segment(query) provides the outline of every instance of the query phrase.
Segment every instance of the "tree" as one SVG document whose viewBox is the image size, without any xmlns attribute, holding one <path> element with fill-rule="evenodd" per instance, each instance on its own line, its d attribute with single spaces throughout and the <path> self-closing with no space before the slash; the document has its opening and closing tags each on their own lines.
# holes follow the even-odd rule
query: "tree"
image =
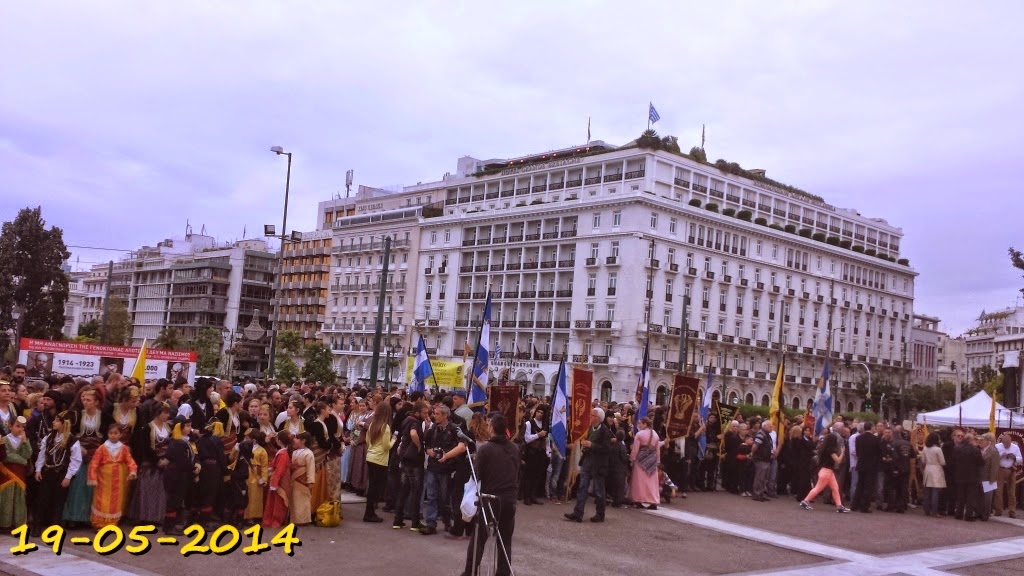
<svg viewBox="0 0 1024 576">
<path fill-rule="evenodd" d="M 643 149 L 650 149 L 657 150 L 662 148 L 662 141 L 655 130 L 651 129 L 646 129 L 636 141 L 637 147 Z"/>
<path fill-rule="evenodd" d="M 117 298 L 111 297 L 107 317 L 107 329 L 106 334 L 100 334 L 100 343 L 108 345 L 123 346 L 127 344 L 132 336 L 133 328 L 131 317 L 124 302 Z"/>
<path fill-rule="evenodd" d="M 987 365 L 983 365 L 973 370 L 971 376 L 971 383 L 974 388 L 978 390 L 985 389 L 986 385 L 996 379 L 999 375 L 995 369 Z"/>
<path fill-rule="evenodd" d="M 92 319 L 80 325 L 77 335 L 78 337 L 90 339 L 95 339 L 98 341 L 101 325 L 97 319 Z"/>
<path fill-rule="evenodd" d="M 689 156 L 700 162 L 707 163 L 707 157 L 705 152 L 701 147 L 693 146 L 689 152 Z"/>
<path fill-rule="evenodd" d="M 315 343 L 307 346 L 304 351 L 304 364 L 301 371 L 302 378 L 311 379 L 326 384 L 333 384 L 337 377 L 337 375 L 333 368 L 333 354 L 330 349 L 320 343 Z"/>
<path fill-rule="evenodd" d="M 681 150 L 678 143 L 678 137 L 669 135 L 662 138 L 661 143 L 661 149 L 678 154 L 681 154 Z"/>
<path fill-rule="evenodd" d="M 198 332 L 197 336 L 192 343 L 192 348 L 197 354 L 197 373 L 201 375 L 208 375 L 215 374 L 219 371 L 220 359 L 220 351 L 222 340 L 221 331 L 215 328 L 204 328 Z"/>
<path fill-rule="evenodd" d="M 1009 251 L 1009 257 L 1010 257 L 1012 266 L 1024 273 L 1024 254 L 1010 246 Z"/>
<path fill-rule="evenodd" d="M 13 221 L 3 223 L 0 233 L 0 332 L 16 329 L 19 337 L 26 337 L 57 340 L 61 338 L 64 322 L 64 309 L 69 293 L 69 281 L 61 266 L 71 256 L 64 242 L 62 229 L 56 227 L 46 228 L 41 213 L 41 207 L 22 209 Z M 0 344 L 5 350 L 9 343 L 5 338 Z M 21 315 L 15 320 L 16 309 Z"/>
<path fill-rule="evenodd" d="M 184 344 L 178 331 L 175 328 L 163 327 L 153 343 L 153 347 L 158 349 L 175 350 L 179 350 L 183 348 Z"/>
<path fill-rule="evenodd" d="M 300 371 L 293 358 L 300 355 L 302 344 L 302 340 L 299 334 L 293 331 L 282 331 L 277 334 L 277 353 L 275 359 L 275 371 L 273 375 L 278 381 L 289 382 L 299 379 Z"/>
<path fill-rule="evenodd" d="M 898 394 L 898 388 L 889 380 L 888 376 L 875 377 L 872 382 L 871 397 L 867 396 L 867 382 L 866 377 L 861 377 L 857 384 L 858 395 L 869 403 L 870 409 L 881 414 L 881 408 L 880 404 L 882 396 L 885 395 L 886 399 L 894 399 Z"/>
</svg>

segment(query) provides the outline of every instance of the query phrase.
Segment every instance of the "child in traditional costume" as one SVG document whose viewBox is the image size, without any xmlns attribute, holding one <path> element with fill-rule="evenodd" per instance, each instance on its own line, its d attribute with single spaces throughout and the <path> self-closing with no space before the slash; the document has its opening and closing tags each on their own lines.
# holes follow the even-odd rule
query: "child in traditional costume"
<svg viewBox="0 0 1024 576">
<path fill-rule="evenodd" d="M 197 456 L 200 466 L 198 487 L 199 493 L 199 523 L 203 525 L 212 525 L 214 512 L 222 494 L 225 482 L 225 476 L 227 469 L 227 459 L 223 446 L 223 427 L 219 420 L 214 419 L 209 422 L 204 430 L 202 435 L 196 443 Z"/>
<path fill-rule="evenodd" d="M 91 515 L 91 523 L 94 528 L 98 529 L 108 525 L 115 525 L 119 523 L 127 503 L 129 482 L 136 479 L 137 466 L 128 447 L 121 442 L 121 424 L 109 423 L 107 434 L 107 441 L 96 450 L 89 464 L 88 471 L 88 482 L 90 486 L 95 487 Z"/>
<path fill-rule="evenodd" d="M 32 449 L 26 435 L 27 420 L 23 415 L 15 419 L 9 434 L 0 438 L 0 499 L 0 530 L 6 531 L 27 523 L 26 479 L 31 467 L 31 457 Z"/>
<path fill-rule="evenodd" d="M 33 512 L 33 518 L 36 528 L 33 532 L 38 534 L 48 526 L 60 524 L 68 491 L 71 481 L 82 465 L 82 455 L 79 443 L 71 431 L 71 412 L 65 411 L 54 416 L 50 431 L 40 442 L 39 454 L 35 466 L 35 479 L 39 483 Z"/>
<path fill-rule="evenodd" d="M 269 470 L 268 488 L 262 520 L 263 526 L 270 528 L 278 528 L 284 525 L 288 518 L 291 490 L 291 468 L 290 447 L 292 443 L 291 435 L 285 430 L 278 432 L 275 441 L 277 450 L 273 459 L 270 463 Z"/>
<path fill-rule="evenodd" d="M 295 437 L 293 441 L 293 451 L 291 457 L 291 469 L 292 489 L 290 503 L 291 522 L 298 526 L 310 524 L 312 520 L 311 501 L 311 488 L 315 481 L 315 458 L 312 452 L 307 446 L 313 441 L 309 433 L 303 432 Z"/>
<path fill-rule="evenodd" d="M 163 477 L 166 496 L 166 510 L 163 528 L 165 534 L 181 534 L 177 524 L 179 518 L 185 510 L 189 495 L 195 484 L 199 469 L 199 464 L 196 460 L 196 452 L 190 441 L 191 429 L 190 419 L 179 415 L 174 420 L 170 441 L 165 452 Z"/>
<path fill-rule="evenodd" d="M 252 428 L 246 433 L 247 438 L 253 443 L 252 454 L 249 464 L 249 470 L 247 482 L 247 500 L 244 519 L 254 524 L 260 522 L 264 512 L 264 493 L 266 489 L 269 476 L 269 458 L 266 448 L 266 438 L 262 431 L 256 428 Z"/>
</svg>

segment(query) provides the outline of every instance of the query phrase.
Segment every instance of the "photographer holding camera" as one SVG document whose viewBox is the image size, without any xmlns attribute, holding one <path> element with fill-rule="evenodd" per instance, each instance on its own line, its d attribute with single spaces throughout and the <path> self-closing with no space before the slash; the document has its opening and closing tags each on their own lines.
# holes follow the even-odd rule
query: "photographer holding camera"
<svg viewBox="0 0 1024 576">
<path fill-rule="evenodd" d="M 511 574 L 512 535 L 514 531 L 516 507 L 519 485 L 521 459 L 518 446 L 509 440 L 507 418 L 499 413 L 494 413 L 489 420 L 493 435 L 489 440 L 478 447 L 475 457 L 477 478 L 480 484 L 480 493 L 489 495 L 485 503 L 481 503 L 474 520 L 478 524 L 475 536 L 469 543 L 463 576 L 470 576 L 476 573 L 484 553 L 484 546 L 489 536 L 485 519 L 495 523 L 499 542 L 497 551 L 497 576 L 507 576 Z M 487 507 L 486 519 L 483 509 Z"/>
<path fill-rule="evenodd" d="M 426 473 L 424 479 L 425 504 L 424 517 L 425 525 L 420 531 L 420 535 L 432 535 L 437 533 L 437 521 L 439 513 L 447 528 L 451 528 L 452 516 L 449 489 L 457 458 L 466 453 L 466 444 L 458 439 L 459 427 L 450 421 L 450 409 L 443 404 L 438 403 L 433 409 L 434 423 L 425 433 L 423 443 L 427 458 Z"/>
</svg>

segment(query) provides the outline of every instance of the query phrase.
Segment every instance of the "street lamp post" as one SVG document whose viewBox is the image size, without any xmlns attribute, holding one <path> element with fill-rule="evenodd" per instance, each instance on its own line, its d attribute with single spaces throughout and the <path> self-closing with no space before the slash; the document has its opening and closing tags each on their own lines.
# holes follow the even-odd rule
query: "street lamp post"
<svg viewBox="0 0 1024 576">
<path fill-rule="evenodd" d="M 283 255 L 286 238 L 288 206 L 290 187 L 290 176 L 292 160 L 292 153 L 284 151 L 282 147 L 278 146 L 274 146 L 269 149 L 279 156 L 284 154 L 287 158 L 286 182 L 281 234 L 281 243 L 278 255 L 278 273 L 277 278 L 278 286 L 282 286 L 283 260 Z M 270 355 L 268 369 L 269 374 L 274 374 L 278 327 L 280 312 L 280 298 L 276 297 L 274 300 L 275 319 L 271 329 Z"/>
</svg>

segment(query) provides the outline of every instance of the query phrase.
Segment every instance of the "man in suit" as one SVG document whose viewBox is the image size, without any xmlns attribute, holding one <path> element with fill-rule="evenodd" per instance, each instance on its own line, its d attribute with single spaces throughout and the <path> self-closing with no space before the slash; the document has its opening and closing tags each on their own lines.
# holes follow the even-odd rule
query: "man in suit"
<svg viewBox="0 0 1024 576">
<path fill-rule="evenodd" d="M 980 514 L 981 504 L 981 474 L 984 460 L 973 433 L 971 433 L 953 449 L 953 459 L 955 463 L 954 481 L 956 492 L 956 500 L 955 517 L 960 520 L 975 521 Z"/>
<path fill-rule="evenodd" d="M 1000 455 L 998 450 L 995 445 L 996 443 L 994 434 L 990 433 L 985 433 L 980 438 L 983 461 L 981 480 L 983 482 L 990 482 L 994 485 L 997 485 L 1000 473 Z M 996 492 L 994 489 L 983 493 L 983 497 L 981 501 L 981 508 L 979 512 L 980 519 L 984 521 L 988 520 L 993 508 L 993 498 Z"/>
<path fill-rule="evenodd" d="M 871 512 L 870 506 L 872 498 L 876 491 L 877 478 L 881 463 L 880 441 L 874 432 L 872 422 L 866 421 L 864 425 L 864 432 L 857 436 L 856 442 L 858 481 L 853 508 L 867 514 Z"/>
<path fill-rule="evenodd" d="M 596 523 L 604 522 L 605 516 L 606 495 L 605 490 L 605 478 L 608 472 L 612 432 L 605 424 L 605 411 L 600 408 L 594 408 L 591 412 L 591 422 L 587 437 L 581 443 L 583 451 L 575 508 L 573 512 L 564 514 L 565 519 L 576 522 L 582 522 L 590 486 L 593 485 L 596 502 L 596 515 L 589 520 Z"/>
</svg>

